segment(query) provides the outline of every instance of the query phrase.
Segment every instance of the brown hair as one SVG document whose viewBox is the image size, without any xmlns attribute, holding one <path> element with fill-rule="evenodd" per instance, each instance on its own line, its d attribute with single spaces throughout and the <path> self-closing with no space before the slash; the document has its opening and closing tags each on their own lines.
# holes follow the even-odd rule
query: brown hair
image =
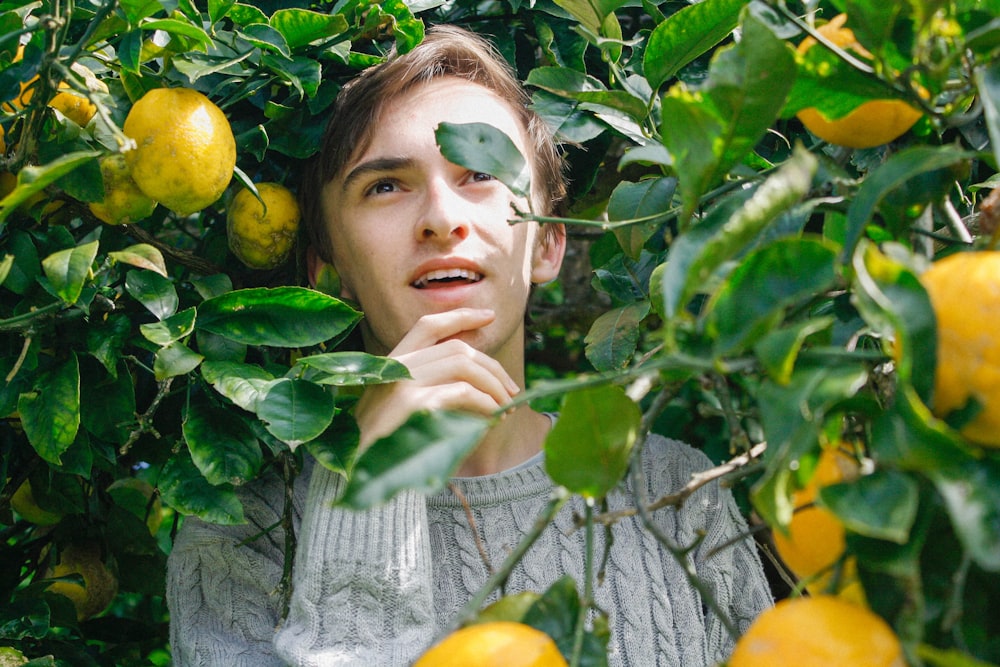
<svg viewBox="0 0 1000 667">
<path fill-rule="evenodd" d="M 524 127 L 533 155 L 526 156 L 533 168 L 533 197 L 541 215 L 552 215 L 566 194 L 562 159 L 551 132 L 540 117 L 528 106 L 530 99 L 511 68 L 492 44 L 477 34 L 458 27 L 441 25 L 428 29 L 424 40 L 412 50 L 404 54 L 391 53 L 385 62 L 365 70 L 340 91 L 324 133 L 319 153 L 307 167 L 299 194 L 307 240 L 323 261 L 332 262 L 332 248 L 322 204 L 322 189 L 344 169 L 352 157 L 368 148 L 379 118 L 388 104 L 419 85 L 443 76 L 455 76 L 483 86 L 508 103 Z"/>
</svg>

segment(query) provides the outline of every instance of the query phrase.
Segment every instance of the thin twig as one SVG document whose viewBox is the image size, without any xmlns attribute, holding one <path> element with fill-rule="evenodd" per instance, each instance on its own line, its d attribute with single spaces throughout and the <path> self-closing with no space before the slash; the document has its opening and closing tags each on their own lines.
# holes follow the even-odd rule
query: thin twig
<svg viewBox="0 0 1000 667">
<path fill-rule="evenodd" d="M 159 382 L 157 392 L 146 411 L 141 415 L 137 415 L 136 420 L 137 427 L 131 431 L 127 440 L 121 447 L 119 451 L 121 455 L 127 454 L 132 445 L 145 433 L 152 433 L 155 437 L 159 437 L 158 433 L 152 425 L 152 419 L 162 400 L 168 395 L 173 378 L 168 378 Z"/>
<path fill-rule="evenodd" d="M 184 266 L 202 275 L 211 275 L 224 272 L 221 267 L 188 251 L 178 249 L 162 242 L 144 229 L 134 224 L 120 225 L 128 234 L 140 242 L 147 243 L 155 247 L 163 253 Z"/>
<path fill-rule="evenodd" d="M 478 527 L 467 499 L 459 487 L 454 482 L 448 481 L 448 487 L 455 495 L 459 500 L 464 510 L 469 527 L 473 535 L 476 546 L 482 561 L 488 573 L 493 574 L 494 570 L 479 533 Z"/>
</svg>

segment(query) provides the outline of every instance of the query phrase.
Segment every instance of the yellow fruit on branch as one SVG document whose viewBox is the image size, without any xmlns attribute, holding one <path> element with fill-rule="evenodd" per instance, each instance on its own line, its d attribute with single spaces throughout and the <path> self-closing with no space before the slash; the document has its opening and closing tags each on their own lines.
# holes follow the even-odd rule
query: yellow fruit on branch
<svg viewBox="0 0 1000 667">
<path fill-rule="evenodd" d="M 117 593 L 118 587 L 118 580 L 101 558 L 101 548 L 97 542 L 90 541 L 77 544 L 68 545 L 60 554 L 59 562 L 46 574 L 46 578 L 58 578 L 79 575 L 83 581 L 82 585 L 76 581 L 67 579 L 51 583 L 46 590 L 69 598 L 73 603 L 77 613 L 78 620 L 85 620 L 102 612 L 111 602 Z"/>
<path fill-rule="evenodd" d="M 63 81 L 59 86 L 59 91 L 48 101 L 48 106 L 59 111 L 65 116 L 82 127 L 87 125 L 96 113 L 97 107 L 86 97 L 70 91 L 70 86 Z M 28 81 L 20 83 L 20 91 L 17 97 L 8 104 L 3 104 L 4 109 L 10 111 L 18 111 L 27 107 L 33 98 L 38 75 Z M 19 62 L 23 57 L 24 45 L 19 46 L 13 62 Z"/>
<path fill-rule="evenodd" d="M 846 546 L 844 526 L 832 512 L 816 503 L 818 491 L 821 487 L 856 479 L 861 471 L 856 458 L 839 446 L 823 448 L 812 476 L 806 485 L 793 493 L 792 502 L 795 510 L 786 533 L 780 530 L 773 531 L 774 545 L 781 559 L 799 579 L 811 579 L 831 570 L 843 554 Z M 816 591 L 825 582 L 821 580 L 809 589 Z"/>
<path fill-rule="evenodd" d="M 15 491 L 10 500 L 10 507 L 24 519 L 30 523 L 42 526 L 48 526 L 57 524 L 61 521 L 63 514 L 53 510 L 40 507 L 35 498 L 29 481 L 25 480 Z"/>
<path fill-rule="evenodd" d="M 108 224 L 114 225 L 135 223 L 148 217 L 155 210 L 156 202 L 144 194 L 132 178 L 124 156 L 120 154 L 114 154 L 100 159 L 100 166 L 104 188 L 104 196 L 101 201 L 88 203 L 89 209 L 97 218 Z"/>
<path fill-rule="evenodd" d="M 286 260 L 294 246 L 300 219 L 300 212 L 295 196 L 285 187 L 276 183 L 261 183 L 256 186 L 260 195 L 260 201 L 248 190 L 242 190 L 235 195 L 228 209 L 227 220 L 227 231 L 229 248 L 248 268 L 261 269 L 275 268 Z"/>
<path fill-rule="evenodd" d="M 737 643 L 728 661 L 728 667 L 886 667 L 906 667 L 900 643 L 894 632 L 882 618 L 865 608 L 833 596 L 787 598 L 761 614 Z"/>
<path fill-rule="evenodd" d="M 236 162 L 236 146 L 231 127 L 224 113 L 201 92 L 185 88 L 161 88 L 148 91 L 130 110 L 123 125 L 123 132 L 136 142 L 136 147 L 124 153 L 132 178 L 146 196 L 180 215 L 188 215 L 201 210 L 219 200 L 231 180 Z"/>
<path fill-rule="evenodd" d="M 835 119 L 826 118 L 815 106 L 802 109 L 795 114 L 806 128 L 825 141 L 852 148 L 869 148 L 890 142 L 901 136 L 913 126 L 922 115 L 921 111 L 900 100 L 894 99 L 866 101 L 846 115 Z M 852 31 L 844 26 L 847 19 L 846 14 L 840 14 L 818 28 L 817 32 L 835 45 L 867 59 L 872 57 L 856 40 Z M 819 43 L 811 36 L 804 39 L 797 48 L 798 54 L 803 55 Z"/>
<path fill-rule="evenodd" d="M 958 252 L 936 262 L 919 277 L 929 296 L 936 318 L 937 342 L 937 358 L 932 406 L 935 415 L 943 419 L 954 411 L 964 409 L 972 400 L 979 404 L 979 412 L 959 428 L 962 435 L 972 442 L 988 447 L 1000 447 L 1000 336 L 996 335 L 1000 327 L 1000 251 Z"/>
<path fill-rule="evenodd" d="M 566 662 L 552 639 L 545 633 L 525 624 L 508 621 L 497 621 L 468 626 L 452 633 L 430 649 L 414 663 L 414 667 L 468 667 L 474 665 L 478 667 L 566 667 Z"/>
</svg>

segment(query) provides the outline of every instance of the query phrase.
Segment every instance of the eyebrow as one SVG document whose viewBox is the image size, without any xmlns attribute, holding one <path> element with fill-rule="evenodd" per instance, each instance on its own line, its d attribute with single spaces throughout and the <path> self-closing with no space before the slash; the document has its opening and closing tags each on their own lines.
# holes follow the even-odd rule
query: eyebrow
<svg viewBox="0 0 1000 667">
<path fill-rule="evenodd" d="M 379 157 L 360 163 L 348 172 L 341 185 L 341 191 L 346 192 L 353 182 L 367 175 L 375 173 L 382 173 L 407 168 L 413 165 L 414 161 L 412 158 L 398 157 Z"/>
</svg>

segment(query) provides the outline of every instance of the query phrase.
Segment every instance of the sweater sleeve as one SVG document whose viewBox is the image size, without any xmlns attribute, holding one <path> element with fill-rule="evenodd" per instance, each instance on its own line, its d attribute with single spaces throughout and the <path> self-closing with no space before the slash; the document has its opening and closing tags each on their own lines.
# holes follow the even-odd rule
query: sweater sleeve
<svg viewBox="0 0 1000 667">
<path fill-rule="evenodd" d="M 421 494 L 406 490 L 382 506 L 359 512 L 333 506 L 342 491 L 342 478 L 317 465 L 308 492 L 295 562 L 290 613 L 274 637 L 275 652 L 289 665 L 334 667 L 341 665 L 409 665 L 430 643 L 434 634 L 432 570 L 426 504 Z"/>
</svg>

